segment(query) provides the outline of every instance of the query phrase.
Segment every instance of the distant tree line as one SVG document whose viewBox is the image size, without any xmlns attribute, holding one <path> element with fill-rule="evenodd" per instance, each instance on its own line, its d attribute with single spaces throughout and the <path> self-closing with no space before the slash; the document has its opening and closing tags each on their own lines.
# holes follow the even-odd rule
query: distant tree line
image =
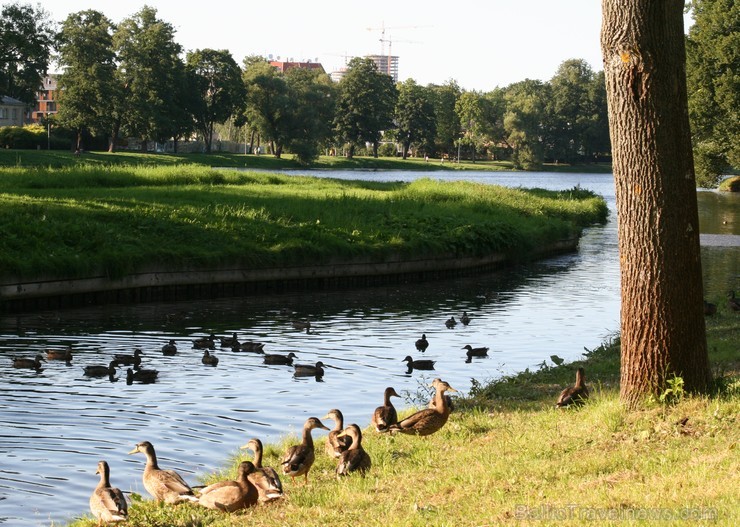
<svg viewBox="0 0 740 527">
<path fill-rule="evenodd" d="M 420 86 L 411 79 L 395 84 L 368 59 L 354 58 L 341 82 L 335 84 L 324 74 L 308 69 L 275 70 L 263 57 L 249 56 L 239 66 L 227 50 L 200 49 L 183 54 L 172 25 L 160 19 L 156 10 L 146 6 L 116 26 L 99 10 L 86 10 L 71 14 L 56 28 L 44 10 L 16 3 L 4 6 L 0 23 L 0 93 L 16 97 L 30 105 L 53 52 L 62 70 L 59 78 L 58 111 L 54 124 L 72 131 L 76 148 L 88 137 L 105 140 L 111 152 L 123 138 L 139 138 L 144 149 L 148 141 L 177 141 L 197 136 L 210 152 L 215 130 L 224 139 L 248 143 L 251 149 L 263 144 L 277 157 L 288 151 L 306 164 L 328 150 L 351 157 L 359 151 L 373 155 L 426 155 L 437 158 L 508 159 L 521 169 L 536 169 L 545 162 L 582 163 L 608 158 L 611 153 L 603 72 L 594 72 L 584 60 L 571 59 L 562 63 L 550 81 L 526 80 L 485 92 L 462 89 L 453 79 L 441 85 Z M 726 97 L 706 110 L 707 96 L 697 97 L 691 115 L 698 124 L 695 147 L 710 170 L 721 170 L 729 164 L 730 136 L 720 143 L 712 133 L 732 102 Z M 700 50 L 689 62 L 689 79 L 709 79 L 713 64 L 706 56 L 716 28 L 695 31 L 705 13 L 732 0 L 698 0 L 693 3 L 698 18 L 690 37 L 689 50 Z M 728 67 L 737 76 L 737 60 Z"/>
</svg>

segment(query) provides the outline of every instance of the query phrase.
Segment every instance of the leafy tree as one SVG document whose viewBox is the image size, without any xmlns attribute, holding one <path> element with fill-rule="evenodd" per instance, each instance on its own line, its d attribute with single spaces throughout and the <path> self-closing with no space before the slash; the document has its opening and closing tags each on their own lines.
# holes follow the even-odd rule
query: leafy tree
<svg viewBox="0 0 740 527">
<path fill-rule="evenodd" d="M 513 149 L 512 160 L 517 168 L 528 170 L 535 170 L 540 168 L 544 160 L 545 150 L 544 138 L 547 122 L 547 101 L 549 97 L 549 86 L 540 81 L 528 79 L 508 86 L 506 90 L 506 112 L 504 116 L 504 127 L 507 134 L 507 141 Z"/>
<path fill-rule="evenodd" d="M 334 114 L 334 106 L 336 98 L 335 87 L 329 76 L 316 70 L 295 68 L 287 71 L 285 76 L 290 100 L 287 146 L 301 164 L 308 164 L 318 158 L 320 145 L 326 141 L 331 135 L 331 121 Z"/>
<path fill-rule="evenodd" d="M 186 60 L 186 69 L 189 81 L 189 90 L 194 96 L 191 105 L 185 106 L 192 106 L 191 110 L 197 128 L 202 135 L 206 145 L 206 152 L 211 152 L 214 124 L 225 122 L 233 114 L 238 112 L 246 96 L 246 89 L 241 77 L 242 71 L 227 50 L 204 49 L 188 53 Z"/>
<path fill-rule="evenodd" d="M 685 39 L 683 31 L 683 0 L 656 2 L 647 0 L 603 0 L 603 19 L 601 36 L 613 153 L 613 164 L 616 192 L 621 281 L 621 399 L 630 408 L 638 407 L 646 396 L 659 396 L 672 377 L 682 377 L 687 391 L 706 391 L 711 379 L 707 350 L 704 316 L 698 214 L 689 124 L 685 72 Z"/>
<path fill-rule="evenodd" d="M 595 73 L 588 87 L 587 96 L 589 102 L 588 107 L 589 114 L 586 119 L 585 127 L 583 131 L 583 153 L 587 156 L 586 161 L 591 160 L 596 160 L 599 156 L 611 153 L 611 146 L 609 132 L 607 103 L 604 72 L 600 71 Z"/>
<path fill-rule="evenodd" d="M 592 69 L 585 60 L 571 59 L 562 63 L 554 76 L 550 81 L 550 97 L 548 103 L 548 112 L 550 116 L 550 154 L 556 160 L 562 160 L 568 163 L 576 163 L 584 152 L 585 133 L 588 127 L 590 118 L 593 114 L 590 105 L 589 92 L 594 76 Z"/>
<path fill-rule="evenodd" d="M 289 113 L 291 105 L 288 85 L 283 75 L 266 61 L 262 60 L 252 62 L 243 74 L 247 94 L 246 101 L 246 114 L 247 120 L 266 140 L 271 142 L 271 148 L 274 156 L 280 159 L 284 147 L 289 137 L 290 118 Z"/>
<path fill-rule="evenodd" d="M 339 84 L 339 91 L 334 119 L 335 135 L 342 141 L 349 144 L 347 157 L 353 157 L 355 145 L 367 142 L 372 144 L 374 157 L 378 157 L 378 146 L 382 131 L 390 129 L 393 125 L 393 114 L 397 97 L 397 91 L 390 76 L 379 72 L 374 62 L 367 58 L 353 58 L 348 65 L 348 71 Z"/>
<path fill-rule="evenodd" d="M 112 133 L 114 121 L 110 111 L 110 101 L 119 99 L 120 87 L 116 80 L 116 67 L 112 41 L 114 27 L 111 21 L 100 12 L 93 10 L 87 10 L 69 15 L 63 23 L 61 30 L 57 37 L 58 59 L 63 71 L 59 79 L 59 109 L 56 117 L 61 124 L 77 131 L 76 148 L 81 148 L 82 133 L 86 129 L 103 136 Z"/>
<path fill-rule="evenodd" d="M 51 54 L 54 32 L 48 13 L 40 7 L 35 8 L 29 5 L 14 3 L 3 6 L 0 16 L 0 94 L 15 98 L 31 106 L 36 101 L 36 93 L 47 70 Z"/>
<path fill-rule="evenodd" d="M 123 88 L 123 94 L 118 103 L 117 112 L 127 133 L 142 139 L 142 150 L 146 149 L 146 140 L 163 141 L 172 136 L 173 131 L 181 127 L 182 123 L 178 122 L 185 114 L 182 110 L 178 90 L 183 87 L 184 65 L 179 56 L 182 47 L 174 41 L 174 29 L 172 25 L 157 18 L 157 10 L 146 6 L 137 13 L 121 22 L 114 35 L 114 46 L 117 51 L 119 63 L 118 76 Z"/>
<path fill-rule="evenodd" d="M 398 98 L 395 111 L 395 120 L 397 128 L 397 136 L 402 144 L 402 153 L 403 159 L 407 158 L 409 150 L 412 144 L 420 144 L 427 152 L 433 144 L 436 133 L 436 122 L 433 105 L 431 101 L 430 90 L 419 86 L 412 78 L 398 85 Z"/>
<path fill-rule="evenodd" d="M 484 129 L 490 144 L 490 149 L 494 157 L 500 157 L 501 152 L 509 153 L 511 148 L 507 141 L 508 137 L 504 125 L 504 118 L 506 110 L 506 90 L 498 87 L 484 95 L 486 102 L 485 106 L 486 110 L 486 119 L 484 123 Z"/>
<path fill-rule="evenodd" d="M 733 0 L 692 0 L 691 5 L 694 21 L 689 31 L 687 42 L 687 78 L 689 90 L 689 110 L 693 133 L 693 145 L 698 181 L 705 186 L 715 186 L 720 176 L 731 167 L 740 167 L 740 31 L 740 6 Z"/>
<path fill-rule="evenodd" d="M 486 131 L 491 127 L 492 122 L 491 101 L 485 97 L 482 93 L 475 91 L 467 91 L 462 93 L 457 102 L 455 108 L 460 121 L 462 134 L 459 140 L 460 144 L 467 146 L 470 150 L 473 162 L 475 162 L 476 155 L 476 151 L 482 149 L 486 143 L 487 139 Z"/>
<path fill-rule="evenodd" d="M 448 154 L 452 152 L 455 146 L 455 143 L 461 135 L 461 128 L 459 116 L 455 110 L 457 101 L 463 92 L 454 80 L 451 80 L 440 86 L 430 86 L 434 95 L 432 100 L 434 107 L 434 112 L 436 119 L 436 133 L 435 144 L 436 148 Z"/>
</svg>

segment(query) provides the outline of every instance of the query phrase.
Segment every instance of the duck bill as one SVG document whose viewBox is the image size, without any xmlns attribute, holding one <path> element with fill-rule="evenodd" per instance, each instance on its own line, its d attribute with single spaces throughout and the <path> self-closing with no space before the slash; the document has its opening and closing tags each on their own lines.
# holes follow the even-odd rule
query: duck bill
<svg viewBox="0 0 740 527">
<path fill-rule="evenodd" d="M 130 455 L 135 454 L 139 452 L 138 446 L 137 446 L 129 452 L 128 451 L 128 455 Z"/>
</svg>

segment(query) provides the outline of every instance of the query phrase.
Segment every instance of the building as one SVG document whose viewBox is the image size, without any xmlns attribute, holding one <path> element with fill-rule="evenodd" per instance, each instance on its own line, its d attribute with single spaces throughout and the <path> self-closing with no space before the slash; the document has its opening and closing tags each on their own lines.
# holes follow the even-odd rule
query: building
<svg viewBox="0 0 740 527">
<path fill-rule="evenodd" d="M 398 82 L 398 69 L 399 57 L 390 55 L 368 55 L 365 57 L 372 60 L 376 65 L 379 72 L 386 73 L 393 79 L 394 83 Z"/>
<path fill-rule="evenodd" d="M 58 109 L 56 100 L 58 95 L 58 75 L 49 75 L 44 77 L 37 93 L 37 99 L 35 108 L 31 113 L 31 122 L 40 122 L 46 117 L 57 113 Z"/>
<path fill-rule="evenodd" d="M 297 68 L 307 69 L 318 70 L 322 73 L 326 73 L 323 67 L 320 63 L 308 61 L 304 62 L 282 61 L 275 61 L 271 60 L 269 63 L 279 71 L 284 73 L 290 69 Z"/>
<path fill-rule="evenodd" d="M 333 82 L 338 83 L 342 80 L 347 73 L 348 69 L 347 67 L 343 67 L 339 69 L 334 71 L 330 74 L 330 78 L 331 78 Z"/>
<path fill-rule="evenodd" d="M 11 126 L 24 126 L 25 114 L 26 105 L 22 101 L 6 96 L 0 96 L 0 127 Z"/>
</svg>

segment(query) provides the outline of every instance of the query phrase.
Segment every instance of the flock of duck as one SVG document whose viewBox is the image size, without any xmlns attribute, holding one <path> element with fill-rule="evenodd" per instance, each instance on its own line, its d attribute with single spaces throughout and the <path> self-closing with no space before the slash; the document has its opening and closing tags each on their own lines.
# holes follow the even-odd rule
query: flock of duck
<svg viewBox="0 0 740 527">
<path fill-rule="evenodd" d="M 156 501 L 171 504 L 189 501 L 208 508 L 231 512 L 278 499 L 284 495 L 278 471 L 262 465 L 262 442 L 255 437 L 241 448 L 254 452 L 253 460 L 240 463 L 235 480 L 224 480 L 202 488 L 192 487 L 175 471 L 159 468 L 153 443 L 146 441 L 139 443 L 128 454 L 141 453 L 147 458 L 142 477 L 144 487 Z M 281 473 L 293 480 L 302 477 L 308 484 L 308 474 L 317 458 L 311 432 L 317 428 L 329 431 L 325 446 L 326 454 L 337 461 L 336 474 L 338 478 L 354 473 L 364 476 L 373 463 L 362 445 L 363 435 L 359 426 L 353 423 L 345 427 L 342 412 L 333 408 L 323 418 L 309 417 L 304 424 L 300 442 L 287 449 L 280 463 Z M 383 396 L 383 404 L 375 409 L 371 418 L 371 429 L 381 433 L 427 436 L 439 431 L 446 423 L 452 410 L 452 401 L 447 392 L 457 392 L 446 382 L 437 377 L 432 383 L 434 395 L 428 406 L 400 420 L 390 398 L 400 396 L 393 387 L 386 387 Z M 96 468 L 100 478 L 89 500 L 90 511 L 100 524 L 127 520 L 128 506 L 124 494 L 110 483 L 110 466 L 102 459 Z M 119 366 L 127 366 L 127 381 L 154 382 L 159 372 L 141 367 L 143 352 L 137 348 L 132 354 L 115 354 L 108 365 L 91 365 L 84 367 L 84 374 L 93 377 L 113 376 Z M 221 347 L 262 354 L 265 364 L 293 365 L 296 376 L 307 375 L 319 377 L 324 374 L 323 364 L 292 364 L 297 355 L 264 354 L 264 344 L 251 341 L 242 342 L 234 335 L 220 338 Z M 578 368 L 575 386 L 563 390 L 556 404 L 557 408 L 579 404 L 589 398 L 583 368 Z M 217 337 L 211 334 L 193 341 L 193 348 L 203 350 L 202 364 L 216 366 L 219 360 L 211 351 L 215 349 Z M 33 358 L 18 357 L 13 359 L 13 367 L 40 370 L 44 357 L 40 354 Z M 61 350 L 46 350 L 47 360 L 64 360 L 69 366 L 73 358 L 72 347 Z M 434 360 L 404 358 L 409 369 L 434 370 Z M 489 348 L 465 345 L 467 361 L 487 355 Z M 163 356 L 177 355 L 176 342 L 171 340 L 161 348 Z M 414 343 L 418 352 L 425 352 L 430 343 L 424 334 Z M 310 321 L 293 321 L 294 329 L 310 331 Z M 465 312 L 459 321 L 466 326 L 470 321 L 469 315 Z M 444 323 L 452 329 L 458 322 L 452 317 Z M 320 419 L 335 421 L 331 431 Z"/>
</svg>

